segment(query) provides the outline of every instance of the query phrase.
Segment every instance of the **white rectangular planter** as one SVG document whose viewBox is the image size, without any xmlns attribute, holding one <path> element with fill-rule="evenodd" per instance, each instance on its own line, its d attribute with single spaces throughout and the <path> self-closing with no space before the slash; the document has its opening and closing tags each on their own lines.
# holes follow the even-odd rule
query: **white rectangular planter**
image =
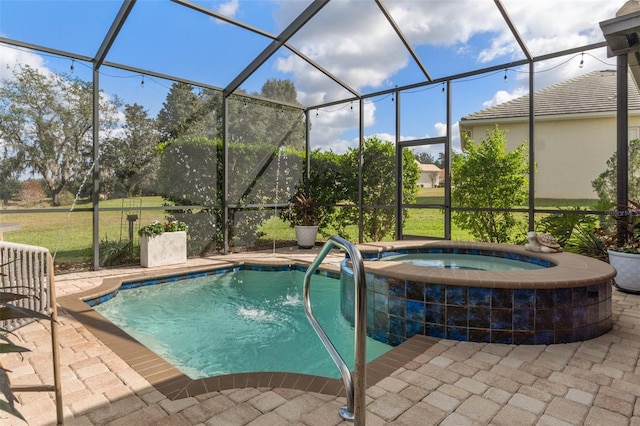
<svg viewBox="0 0 640 426">
<path fill-rule="evenodd" d="M 186 263 L 187 255 L 186 231 L 178 231 L 176 232 L 167 232 L 152 237 L 144 236 L 140 237 L 140 253 L 141 265 L 144 267 L 152 267 L 182 263 Z"/>
</svg>

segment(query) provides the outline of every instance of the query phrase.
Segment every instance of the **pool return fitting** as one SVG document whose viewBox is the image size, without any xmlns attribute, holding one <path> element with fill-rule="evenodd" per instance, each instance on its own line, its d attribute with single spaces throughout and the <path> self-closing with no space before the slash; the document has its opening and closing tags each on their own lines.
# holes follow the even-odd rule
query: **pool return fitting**
<svg viewBox="0 0 640 426">
<path fill-rule="evenodd" d="M 339 409 L 339 414 L 343 420 L 355 422 L 357 426 L 364 426 L 366 413 L 365 401 L 366 377 L 366 280 L 362 255 L 354 244 L 338 236 L 331 236 L 307 270 L 304 279 L 303 297 L 306 315 L 341 374 L 346 394 L 347 404 Z M 339 353 L 316 319 L 312 311 L 309 295 L 311 277 L 329 252 L 334 246 L 346 251 L 352 263 L 355 288 L 355 300 L 354 321 L 355 363 L 353 376 Z"/>
</svg>

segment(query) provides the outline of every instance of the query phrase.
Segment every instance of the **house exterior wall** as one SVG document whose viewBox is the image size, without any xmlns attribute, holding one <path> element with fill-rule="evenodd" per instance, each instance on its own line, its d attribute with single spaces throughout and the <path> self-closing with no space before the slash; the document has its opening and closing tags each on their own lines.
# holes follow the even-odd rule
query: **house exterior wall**
<svg viewBox="0 0 640 426">
<path fill-rule="evenodd" d="M 425 188 L 438 187 L 440 184 L 439 171 L 421 171 L 418 183 L 419 186 Z"/>
<path fill-rule="evenodd" d="M 586 199 L 596 199 L 597 195 L 593 189 L 591 182 L 606 169 L 606 162 L 616 150 L 616 116 L 608 117 L 591 117 L 587 118 L 573 117 L 569 119 L 537 119 L 535 129 L 535 145 L 534 158 L 537 166 L 535 176 L 535 198 Z M 493 128 L 494 124 L 498 124 L 502 130 L 506 130 L 507 149 L 511 150 L 522 143 L 529 143 L 529 129 L 528 122 L 516 121 L 497 122 L 491 124 L 483 123 L 461 123 L 461 131 L 471 130 L 472 138 L 477 141 L 484 137 L 487 131 Z M 629 116 L 629 139 L 639 138 L 640 116 Z"/>
</svg>

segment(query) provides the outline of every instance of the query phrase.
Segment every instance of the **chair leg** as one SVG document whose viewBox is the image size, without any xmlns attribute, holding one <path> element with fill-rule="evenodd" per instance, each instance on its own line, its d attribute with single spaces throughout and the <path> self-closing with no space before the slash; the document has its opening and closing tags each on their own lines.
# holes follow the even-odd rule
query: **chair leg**
<svg viewBox="0 0 640 426">
<path fill-rule="evenodd" d="M 56 319 L 52 317 L 51 326 L 52 348 L 53 367 L 54 383 L 54 390 L 56 407 L 57 423 L 59 425 L 63 425 L 64 420 L 61 385 L 60 363 L 59 356 L 59 350 L 57 328 L 57 324 Z"/>
</svg>

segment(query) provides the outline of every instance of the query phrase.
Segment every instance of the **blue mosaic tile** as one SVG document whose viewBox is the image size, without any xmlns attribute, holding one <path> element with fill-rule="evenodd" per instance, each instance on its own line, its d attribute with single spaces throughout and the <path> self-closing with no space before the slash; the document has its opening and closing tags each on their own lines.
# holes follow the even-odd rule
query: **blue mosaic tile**
<svg viewBox="0 0 640 426">
<path fill-rule="evenodd" d="M 424 288 L 424 300 L 429 303 L 436 303 L 445 304 L 445 286 L 440 284 L 433 284 L 427 283 Z"/>
<path fill-rule="evenodd" d="M 580 287 L 576 288 L 573 288 L 572 291 L 573 306 L 575 307 L 584 306 L 588 304 L 587 291 L 588 290 L 584 287 Z"/>
<path fill-rule="evenodd" d="M 388 300 L 389 306 L 389 314 L 400 317 L 405 317 L 405 298 L 390 297 Z"/>
<path fill-rule="evenodd" d="M 389 334 L 387 338 L 389 346 L 390 345 L 395 346 L 399 345 L 405 341 L 407 339 L 402 336 L 393 335 Z"/>
<path fill-rule="evenodd" d="M 426 250 L 426 253 L 443 253 L 445 252 L 443 248 L 437 248 L 431 247 Z"/>
<path fill-rule="evenodd" d="M 588 324 L 587 319 L 587 306 L 582 306 L 580 307 L 575 307 L 573 310 L 573 319 L 572 324 L 573 328 L 577 328 L 586 326 Z"/>
<path fill-rule="evenodd" d="M 424 301 L 424 292 L 425 284 L 417 282 L 407 281 L 405 286 L 406 296 L 407 299 L 415 300 L 420 301 Z"/>
<path fill-rule="evenodd" d="M 557 308 L 569 308 L 573 306 L 572 297 L 573 292 L 571 288 L 558 288 L 554 290 L 554 306 Z"/>
<path fill-rule="evenodd" d="M 571 339 L 574 341 L 581 341 L 586 340 L 589 336 L 589 331 L 588 327 L 577 327 L 579 328 L 574 328 L 572 331 L 572 335 Z"/>
<path fill-rule="evenodd" d="M 392 296 L 405 298 L 405 282 L 400 280 L 391 280 L 390 278 L 389 283 L 389 296 Z"/>
<path fill-rule="evenodd" d="M 326 276 L 329 278 L 335 279 L 339 279 L 341 275 L 339 272 L 327 271 Z"/>
<path fill-rule="evenodd" d="M 599 304 L 595 304 L 587 306 L 587 322 L 588 324 L 592 324 L 596 323 L 600 320 L 599 315 Z"/>
<path fill-rule="evenodd" d="M 468 304 L 468 300 L 467 287 L 457 286 L 446 286 L 446 304 L 449 305 L 465 306 Z"/>
<path fill-rule="evenodd" d="M 391 317 L 385 312 L 376 311 L 373 315 L 369 317 L 373 319 L 373 328 L 377 330 L 381 330 L 385 332 L 389 332 L 390 330 L 389 326 Z"/>
<path fill-rule="evenodd" d="M 491 343 L 506 344 L 513 344 L 513 331 L 493 330 L 491 332 Z"/>
<path fill-rule="evenodd" d="M 533 308 L 535 305 L 535 290 L 531 289 L 517 289 L 513 290 L 514 300 L 513 304 L 514 308 Z"/>
<path fill-rule="evenodd" d="M 108 301 L 117 295 L 118 291 L 117 290 L 115 291 L 110 293 L 102 296 L 84 301 L 84 303 L 91 307 L 99 305 Z"/>
<path fill-rule="evenodd" d="M 138 282 L 132 282 L 122 283 L 120 287 L 120 288 L 124 290 L 129 289 L 133 289 L 141 287 L 146 284 L 143 283 L 143 282 L 136 281 Z"/>
<path fill-rule="evenodd" d="M 470 328 L 468 332 L 469 340 L 469 341 L 485 343 L 490 343 L 491 339 L 491 334 L 489 330 L 483 329 L 476 329 Z"/>
<path fill-rule="evenodd" d="M 388 333 L 375 330 L 371 335 L 371 337 L 378 341 L 386 343 L 389 343 L 389 337 Z"/>
<path fill-rule="evenodd" d="M 415 301 L 407 300 L 405 304 L 405 314 L 406 318 L 411 320 L 424 322 L 425 316 L 425 306 L 424 302 Z"/>
<path fill-rule="evenodd" d="M 407 320 L 405 324 L 405 329 L 406 327 L 405 334 L 406 338 L 409 338 L 415 335 L 424 335 L 425 324 L 423 322 L 419 321 L 415 321 Z"/>
<path fill-rule="evenodd" d="M 607 318 L 611 317 L 612 312 L 611 311 L 611 304 L 606 302 L 602 302 L 598 304 L 598 321 L 602 321 L 606 319 Z"/>
<path fill-rule="evenodd" d="M 372 284 L 371 288 L 372 288 L 374 292 L 379 293 L 386 295 L 388 294 L 388 286 L 387 277 L 375 276 L 372 281 L 371 284 Z"/>
<path fill-rule="evenodd" d="M 509 309 L 513 307 L 513 289 L 493 288 L 491 291 L 491 305 L 492 309 L 499 308 L 507 308 Z"/>
<path fill-rule="evenodd" d="M 375 293 L 374 296 L 374 305 L 373 305 L 375 310 L 388 312 L 388 297 L 385 295 L 377 293 Z"/>
<path fill-rule="evenodd" d="M 446 336 L 445 327 L 444 325 L 432 324 L 425 324 L 425 331 L 426 335 L 437 338 L 445 338 Z"/>
<path fill-rule="evenodd" d="M 524 344 L 529 345 L 534 344 L 535 338 L 534 332 L 532 331 L 514 331 L 513 336 L 513 344 L 519 345 L 523 345 Z"/>
<path fill-rule="evenodd" d="M 371 261 L 378 260 L 380 257 L 379 253 L 363 252 L 361 253 L 363 260 Z M 345 253 L 345 258 L 349 258 L 347 253 L 346 255 Z"/>
<path fill-rule="evenodd" d="M 489 307 L 491 298 L 490 299 L 491 290 L 490 288 L 470 287 L 468 290 L 468 306 L 476 306 Z"/>
<path fill-rule="evenodd" d="M 572 309 L 570 308 L 555 308 L 554 311 L 554 323 L 565 328 L 572 327 L 573 320 Z"/>
<path fill-rule="evenodd" d="M 468 327 L 468 321 L 467 308 L 463 306 L 446 306 L 446 324 L 449 326 L 464 327 Z"/>
<path fill-rule="evenodd" d="M 593 285 L 595 286 L 589 286 L 587 289 L 587 304 L 591 304 L 598 303 L 600 298 L 600 289 L 598 285 Z"/>
<path fill-rule="evenodd" d="M 425 306 L 425 322 L 429 323 L 440 324 L 444 324 L 445 320 L 444 310 L 444 306 L 439 304 L 431 304 L 427 303 Z"/>
<path fill-rule="evenodd" d="M 375 307 L 375 293 L 371 292 L 369 292 L 368 290 L 366 299 L 367 301 L 367 306 L 370 307 Z M 354 297 L 355 299 L 355 295 L 354 293 Z M 354 298 L 354 302 L 355 304 L 355 300 Z"/>
<path fill-rule="evenodd" d="M 446 338 L 449 339 L 461 341 L 468 341 L 468 329 L 465 327 L 460 327 L 446 326 Z"/>
<path fill-rule="evenodd" d="M 490 317 L 490 309 L 487 307 L 468 307 L 468 319 L 469 327 L 474 328 L 482 328 L 489 329 L 491 324 Z"/>
<path fill-rule="evenodd" d="M 396 317 L 389 317 L 389 333 L 394 335 L 401 336 L 405 336 L 405 323 L 404 319 Z"/>
<path fill-rule="evenodd" d="M 535 317 L 535 330 L 552 330 L 555 328 L 554 323 L 554 309 L 537 309 Z"/>
<path fill-rule="evenodd" d="M 602 294 L 611 294 L 611 288 L 602 283 L 579 289 L 540 290 L 524 289 L 490 289 L 474 287 L 448 286 L 440 284 L 423 284 L 423 298 L 417 295 L 422 283 L 408 283 L 395 285 L 388 281 L 388 292 L 392 297 L 387 298 L 387 308 L 392 313 L 386 322 L 396 328 L 388 333 L 395 338 L 419 332 L 422 327 L 420 317 L 424 307 L 425 334 L 440 338 L 452 335 L 457 339 L 469 339 L 482 342 L 489 341 L 510 344 L 546 344 L 572 341 L 578 335 L 592 338 L 611 329 L 612 317 L 610 301 Z M 536 257 L 518 256 L 523 260 L 537 262 Z M 504 254 L 485 250 L 485 255 L 500 256 Z M 373 298 L 371 304 L 380 305 L 380 299 Z M 436 248 L 436 252 L 454 252 Z M 574 320 L 577 328 L 583 329 L 574 333 Z M 448 331 L 447 327 L 459 329 Z M 556 329 L 566 325 L 566 329 Z M 424 249 L 419 252 L 429 252 Z"/>
<path fill-rule="evenodd" d="M 552 331 L 536 331 L 534 334 L 534 344 L 539 345 L 546 345 L 553 344 L 555 339 L 554 338 L 554 332 Z"/>
<path fill-rule="evenodd" d="M 491 309 L 491 330 L 513 330 L 513 311 L 509 309 Z"/>
<path fill-rule="evenodd" d="M 552 289 L 535 289 L 536 295 L 536 309 L 545 309 L 543 308 L 551 309 L 555 307 L 554 298 L 554 293 Z"/>
<path fill-rule="evenodd" d="M 534 309 L 528 309 L 523 308 L 519 309 L 513 309 L 513 330 L 534 330 Z"/>
<path fill-rule="evenodd" d="M 555 336 L 554 343 L 568 343 L 572 341 L 573 337 L 573 330 L 569 329 L 570 330 L 556 330 L 555 332 Z"/>
</svg>

